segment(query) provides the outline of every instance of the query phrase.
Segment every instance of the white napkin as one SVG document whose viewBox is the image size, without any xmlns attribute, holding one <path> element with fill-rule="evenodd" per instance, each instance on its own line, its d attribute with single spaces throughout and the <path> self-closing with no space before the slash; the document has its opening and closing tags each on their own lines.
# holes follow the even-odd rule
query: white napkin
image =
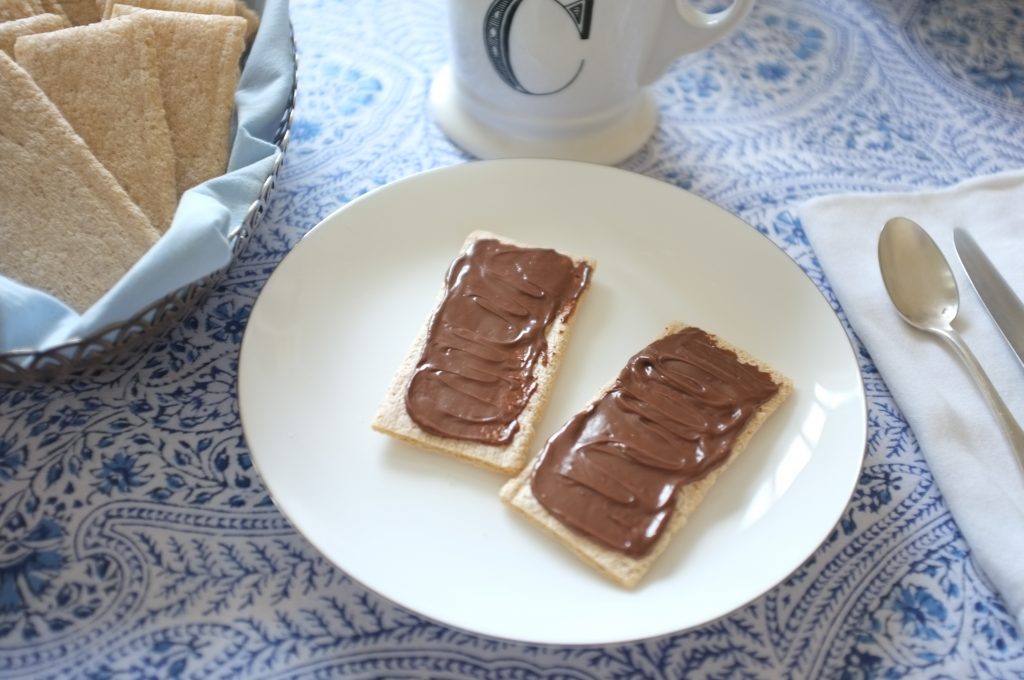
<svg viewBox="0 0 1024 680">
<path fill-rule="evenodd" d="M 912 428 L 939 487 L 978 564 L 1004 598 L 1012 614 L 1024 627 L 1024 483 L 1000 427 L 963 366 L 942 340 L 912 328 L 901 319 L 887 296 L 877 263 L 878 234 L 888 218 L 904 215 L 924 227 L 943 251 L 955 272 L 961 296 L 960 312 L 955 323 L 1018 421 L 1024 423 L 1024 370 L 991 320 L 960 264 L 951 238 L 954 226 L 967 229 L 1018 294 L 1024 297 L 1024 172 L 1016 171 L 967 181 L 955 187 L 927 193 L 829 196 L 811 201 L 799 209 L 799 217 L 829 281 L 859 338 L 864 344 Z"/>
</svg>

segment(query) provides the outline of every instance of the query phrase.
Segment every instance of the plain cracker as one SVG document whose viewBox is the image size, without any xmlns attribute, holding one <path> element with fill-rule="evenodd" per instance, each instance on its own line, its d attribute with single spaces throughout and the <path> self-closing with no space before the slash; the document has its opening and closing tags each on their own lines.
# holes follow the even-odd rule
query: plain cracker
<svg viewBox="0 0 1024 680">
<path fill-rule="evenodd" d="M 245 40 L 249 41 L 257 33 L 260 23 L 260 16 L 242 0 L 96 0 L 103 19 L 108 19 L 118 15 L 117 6 L 132 6 L 142 9 L 149 9 L 185 13 L 210 15 L 237 16 L 243 18 L 246 22 Z"/>
<path fill-rule="evenodd" d="M 48 12 L 40 0 L 0 0 L 0 22 L 10 21 L 46 13 Z"/>
<path fill-rule="evenodd" d="M 220 175 L 225 171 L 229 152 L 229 135 L 239 68 L 239 60 L 244 47 L 245 20 L 241 17 L 197 14 L 146 9 L 119 4 L 114 9 L 113 17 L 128 16 L 149 26 L 156 39 L 156 53 L 164 106 L 174 152 L 176 196 L 204 181 Z"/>
<path fill-rule="evenodd" d="M 164 231 L 169 227 L 177 204 L 174 175 L 174 156 L 160 88 L 154 36 L 147 24 L 126 18 L 18 38 L 15 45 L 16 58 L 58 108 L 74 129 L 159 230 Z"/>
<path fill-rule="evenodd" d="M 102 15 L 100 6 L 93 0 L 60 0 L 60 4 L 71 22 L 74 26 L 86 25 L 100 21 Z"/>
<path fill-rule="evenodd" d="M 59 30 L 70 27 L 70 23 L 65 16 L 51 13 L 46 13 L 6 22 L 0 22 L 0 51 L 5 51 L 13 60 L 14 56 L 14 45 L 18 37 Z"/>
<path fill-rule="evenodd" d="M 246 38 L 249 41 L 257 32 L 260 25 L 260 16 L 242 0 L 235 0 L 235 9 L 236 15 L 245 19 L 247 23 Z"/>
<path fill-rule="evenodd" d="M 107 19 L 112 17 L 113 8 L 114 4 L 123 4 L 140 8 L 210 15 L 221 15 L 232 16 L 236 14 L 235 0 L 102 0 L 103 4 L 102 18 Z"/>
<path fill-rule="evenodd" d="M 56 0 L 40 0 L 40 4 L 43 8 L 45 13 L 55 14 L 65 19 L 69 19 L 61 3 Z"/>
<path fill-rule="evenodd" d="M 105 293 L 159 239 L 159 234 L 30 78 L 4 53 L 0 53 L 0 144 L 0 158 L 4 158 L 0 190 L 0 269 L 5 275 L 31 287 L 43 289 L 82 313 Z"/>
</svg>

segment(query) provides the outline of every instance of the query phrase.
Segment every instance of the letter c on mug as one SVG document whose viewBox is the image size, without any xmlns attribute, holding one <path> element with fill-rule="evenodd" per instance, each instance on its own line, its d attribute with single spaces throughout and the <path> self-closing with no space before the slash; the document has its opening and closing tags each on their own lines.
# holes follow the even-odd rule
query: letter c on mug
<svg viewBox="0 0 1024 680">
<path fill-rule="evenodd" d="M 570 86 L 580 74 L 584 66 L 584 60 L 581 59 L 574 75 L 564 84 L 554 89 L 540 92 L 533 91 L 524 86 L 517 77 L 511 62 L 509 38 L 516 13 L 523 0 L 493 0 L 484 16 L 484 38 L 487 54 L 497 74 L 508 86 L 521 93 L 533 95 L 548 95 L 560 92 Z M 593 7 L 593 0 L 576 0 L 565 5 L 557 0 L 549 0 L 565 11 L 565 18 L 573 23 L 581 40 L 589 39 Z"/>
</svg>

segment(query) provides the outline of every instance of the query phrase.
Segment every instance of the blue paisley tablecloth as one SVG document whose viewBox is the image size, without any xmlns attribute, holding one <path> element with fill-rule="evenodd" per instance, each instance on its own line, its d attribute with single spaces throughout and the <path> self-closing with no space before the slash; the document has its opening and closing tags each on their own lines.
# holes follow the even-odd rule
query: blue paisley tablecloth
<svg viewBox="0 0 1024 680">
<path fill-rule="evenodd" d="M 298 96 L 292 140 L 267 219 L 222 286 L 182 324 L 107 375 L 60 386 L 0 390 L 0 678 L 339 677 L 375 678 L 1024 677 L 1023 633 L 974 561 L 934 482 L 915 439 L 871 361 L 858 343 L 869 405 L 869 440 L 862 475 L 847 509 L 821 548 L 785 582 L 740 610 L 704 627 L 644 642 L 602 647 L 556 648 L 493 640 L 437 625 L 365 591 L 324 559 L 277 512 L 253 466 L 239 423 L 236 384 L 239 344 L 254 300 L 276 264 L 307 230 L 339 206 L 374 188 L 415 172 L 467 160 L 424 115 L 430 77 L 447 57 L 443 1 L 293 0 L 291 10 L 299 53 Z M 814 196 L 849 191 L 904 190 L 948 185 L 973 176 L 1024 166 L 1024 4 L 1011 0 L 760 0 L 740 30 L 705 52 L 679 60 L 658 85 L 663 120 L 655 138 L 623 167 L 681 186 L 735 212 L 779 244 L 834 299 L 795 214 L 797 205 Z"/>
</svg>

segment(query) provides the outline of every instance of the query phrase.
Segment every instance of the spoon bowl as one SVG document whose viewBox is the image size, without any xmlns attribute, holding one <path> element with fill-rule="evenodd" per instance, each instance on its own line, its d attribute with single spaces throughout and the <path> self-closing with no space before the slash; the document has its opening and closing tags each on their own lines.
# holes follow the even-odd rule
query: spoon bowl
<svg viewBox="0 0 1024 680">
<path fill-rule="evenodd" d="M 895 217 L 886 223 L 879 238 L 878 257 L 885 287 L 897 310 L 906 321 L 919 329 L 928 331 L 934 328 L 950 328 L 958 312 L 959 304 L 958 287 L 951 268 L 936 243 L 915 221 L 902 217 Z"/>
<path fill-rule="evenodd" d="M 912 220 L 902 217 L 896 217 L 887 221 L 879 235 L 878 256 L 880 269 L 886 290 L 900 315 L 909 324 L 921 330 L 935 334 L 947 341 L 963 363 L 1001 425 L 1013 452 L 1020 472 L 1024 475 L 1024 432 L 1016 421 L 972 352 L 952 325 L 959 308 L 959 292 L 953 272 L 939 248 L 925 230 Z"/>
</svg>

